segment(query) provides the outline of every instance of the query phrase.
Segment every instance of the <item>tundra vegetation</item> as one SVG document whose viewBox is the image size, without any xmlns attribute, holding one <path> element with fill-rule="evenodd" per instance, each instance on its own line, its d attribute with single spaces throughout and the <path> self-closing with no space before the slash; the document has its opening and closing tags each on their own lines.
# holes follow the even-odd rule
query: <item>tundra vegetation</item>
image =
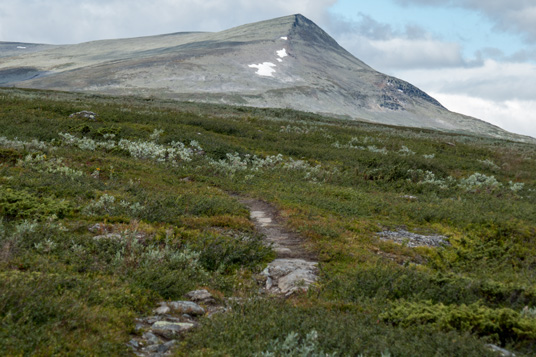
<svg viewBox="0 0 536 357">
<path fill-rule="evenodd" d="M 471 356 L 496 355 L 485 345 L 492 344 L 515 352 L 517 356 L 533 355 L 536 343 L 536 146 L 459 134 L 366 124 L 288 110 L 248 108 L 161 100 L 10 89 L 0 89 L 0 349 L 3 355 L 118 355 L 131 353 L 126 345 L 135 331 L 134 318 L 150 314 L 159 300 L 178 299 L 194 288 L 207 288 L 218 298 L 239 297 L 228 312 L 202 318 L 200 326 L 187 333 L 175 350 L 176 355 L 208 356 L 350 356 Z M 259 294 L 258 274 L 275 255 L 255 232 L 247 210 L 235 195 L 249 196 L 267 201 L 278 209 L 290 228 L 303 236 L 307 248 L 319 258 L 321 276 L 308 292 L 285 299 Z M 400 230 L 447 237 L 447 243 L 438 247 L 415 247 L 379 238 L 379 232 Z M 98 113 L 94 120 L 68 116 L 84 109 Z"/>
</svg>

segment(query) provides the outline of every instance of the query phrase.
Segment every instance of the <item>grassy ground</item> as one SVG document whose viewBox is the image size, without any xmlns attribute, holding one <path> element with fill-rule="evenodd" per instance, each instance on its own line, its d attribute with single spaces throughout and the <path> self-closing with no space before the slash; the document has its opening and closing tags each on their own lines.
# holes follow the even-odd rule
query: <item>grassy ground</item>
<svg viewBox="0 0 536 357">
<path fill-rule="evenodd" d="M 148 314 L 160 299 L 178 299 L 191 288 L 206 287 L 221 296 L 254 297 L 230 312 L 205 321 L 181 342 L 177 355 L 295 355 L 308 349 L 321 353 L 342 355 L 445 356 L 494 355 L 483 346 L 488 342 L 516 351 L 516 355 L 530 355 L 536 346 L 536 253 L 536 146 L 467 136 L 342 121 L 288 110 L 243 108 L 131 98 L 116 98 L 62 93 L 1 89 L 0 98 L 0 350 L 7 355 L 39 354 L 121 355 L 129 352 L 125 345 L 134 329 L 134 317 Z M 307 246 L 320 257 L 321 280 L 308 294 L 283 301 L 258 298 L 254 276 L 275 256 L 254 233 L 247 211 L 230 193 L 253 196 L 274 204 L 287 219 L 289 226 L 307 239 Z M 438 248 L 412 247 L 378 239 L 379 231 L 402 229 L 424 234 L 441 234 L 449 237 L 450 245 Z M 68 117 L 71 113 L 90 109 L 98 114 L 97 121 Z"/>
</svg>

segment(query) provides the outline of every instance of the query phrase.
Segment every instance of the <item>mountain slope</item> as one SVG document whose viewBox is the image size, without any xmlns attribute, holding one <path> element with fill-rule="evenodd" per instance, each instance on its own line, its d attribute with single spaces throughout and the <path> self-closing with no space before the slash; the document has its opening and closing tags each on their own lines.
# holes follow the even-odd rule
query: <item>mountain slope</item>
<svg viewBox="0 0 536 357">
<path fill-rule="evenodd" d="M 217 33 L 181 33 L 139 38 L 97 41 L 73 45 L 38 48 L 33 51 L 11 51 L 9 56 L 0 57 L 0 85 L 7 86 L 130 95 L 154 96 L 166 98 L 267 107 L 289 108 L 387 124 L 476 134 L 524 141 L 533 139 L 512 134 L 485 122 L 448 111 L 440 103 L 409 83 L 377 72 L 338 45 L 336 41 L 311 21 L 299 14 L 241 26 Z"/>
</svg>

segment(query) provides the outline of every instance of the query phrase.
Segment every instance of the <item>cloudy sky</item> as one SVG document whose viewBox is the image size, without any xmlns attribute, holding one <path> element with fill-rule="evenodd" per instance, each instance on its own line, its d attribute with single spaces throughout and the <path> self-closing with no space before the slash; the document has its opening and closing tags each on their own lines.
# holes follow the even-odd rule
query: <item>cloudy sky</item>
<svg viewBox="0 0 536 357">
<path fill-rule="evenodd" d="M 185 31 L 217 31 L 242 24 L 297 13 L 307 16 L 328 32 L 345 48 L 377 70 L 406 80 L 426 91 L 449 109 L 488 121 L 511 131 L 536 137 L 536 0 L 272 0 L 268 1 L 248 0 L 0 0 L 0 41 L 13 41 L 56 44 L 75 43 L 99 39 L 140 36 Z"/>
</svg>

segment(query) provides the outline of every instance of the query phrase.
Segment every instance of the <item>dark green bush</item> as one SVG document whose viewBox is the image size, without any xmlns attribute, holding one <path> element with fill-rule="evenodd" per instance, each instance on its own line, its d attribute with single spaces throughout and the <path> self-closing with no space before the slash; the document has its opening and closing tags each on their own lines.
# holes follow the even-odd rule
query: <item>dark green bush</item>
<svg viewBox="0 0 536 357">
<path fill-rule="evenodd" d="M 66 201 L 44 196 L 38 196 L 23 190 L 15 190 L 4 186 L 0 186 L 0 215 L 10 219 L 27 219 L 25 218 L 38 219 L 52 215 L 62 218 L 69 214 L 71 207 Z"/>
<path fill-rule="evenodd" d="M 477 303 L 469 305 L 454 305 L 434 304 L 430 301 L 418 302 L 411 302 L 400 300 L 391 304 L 391 309 L 380 315 L 381 319 L 403 327 L 415 326 L 417 324 L 431 325 L 440 330 L 451 331 L 449 330 L 467 331 L 480 336 L 486 336 L 502 343 L 524 340 L 528 344 L 536 344 L 536 319 L 524 317 L 518 312 L 508 308 L 492 309 Z"/>
<path fill-rule="evenodd" d="M 200 252 L 199 260 L 201 265 L 206 269 L 210 271 L 219 271 L 229 273 L 240 267 L 244 267 L 253 268 L 273 257 L 272 250 L 264 245 L 262 237 L 255 235 L 250 235 L 238 234 L 234 236 L 228 236 L 213 234 L 206 234 L 189 243 L 190 248 L 196 251 Z"/>
</svg>

